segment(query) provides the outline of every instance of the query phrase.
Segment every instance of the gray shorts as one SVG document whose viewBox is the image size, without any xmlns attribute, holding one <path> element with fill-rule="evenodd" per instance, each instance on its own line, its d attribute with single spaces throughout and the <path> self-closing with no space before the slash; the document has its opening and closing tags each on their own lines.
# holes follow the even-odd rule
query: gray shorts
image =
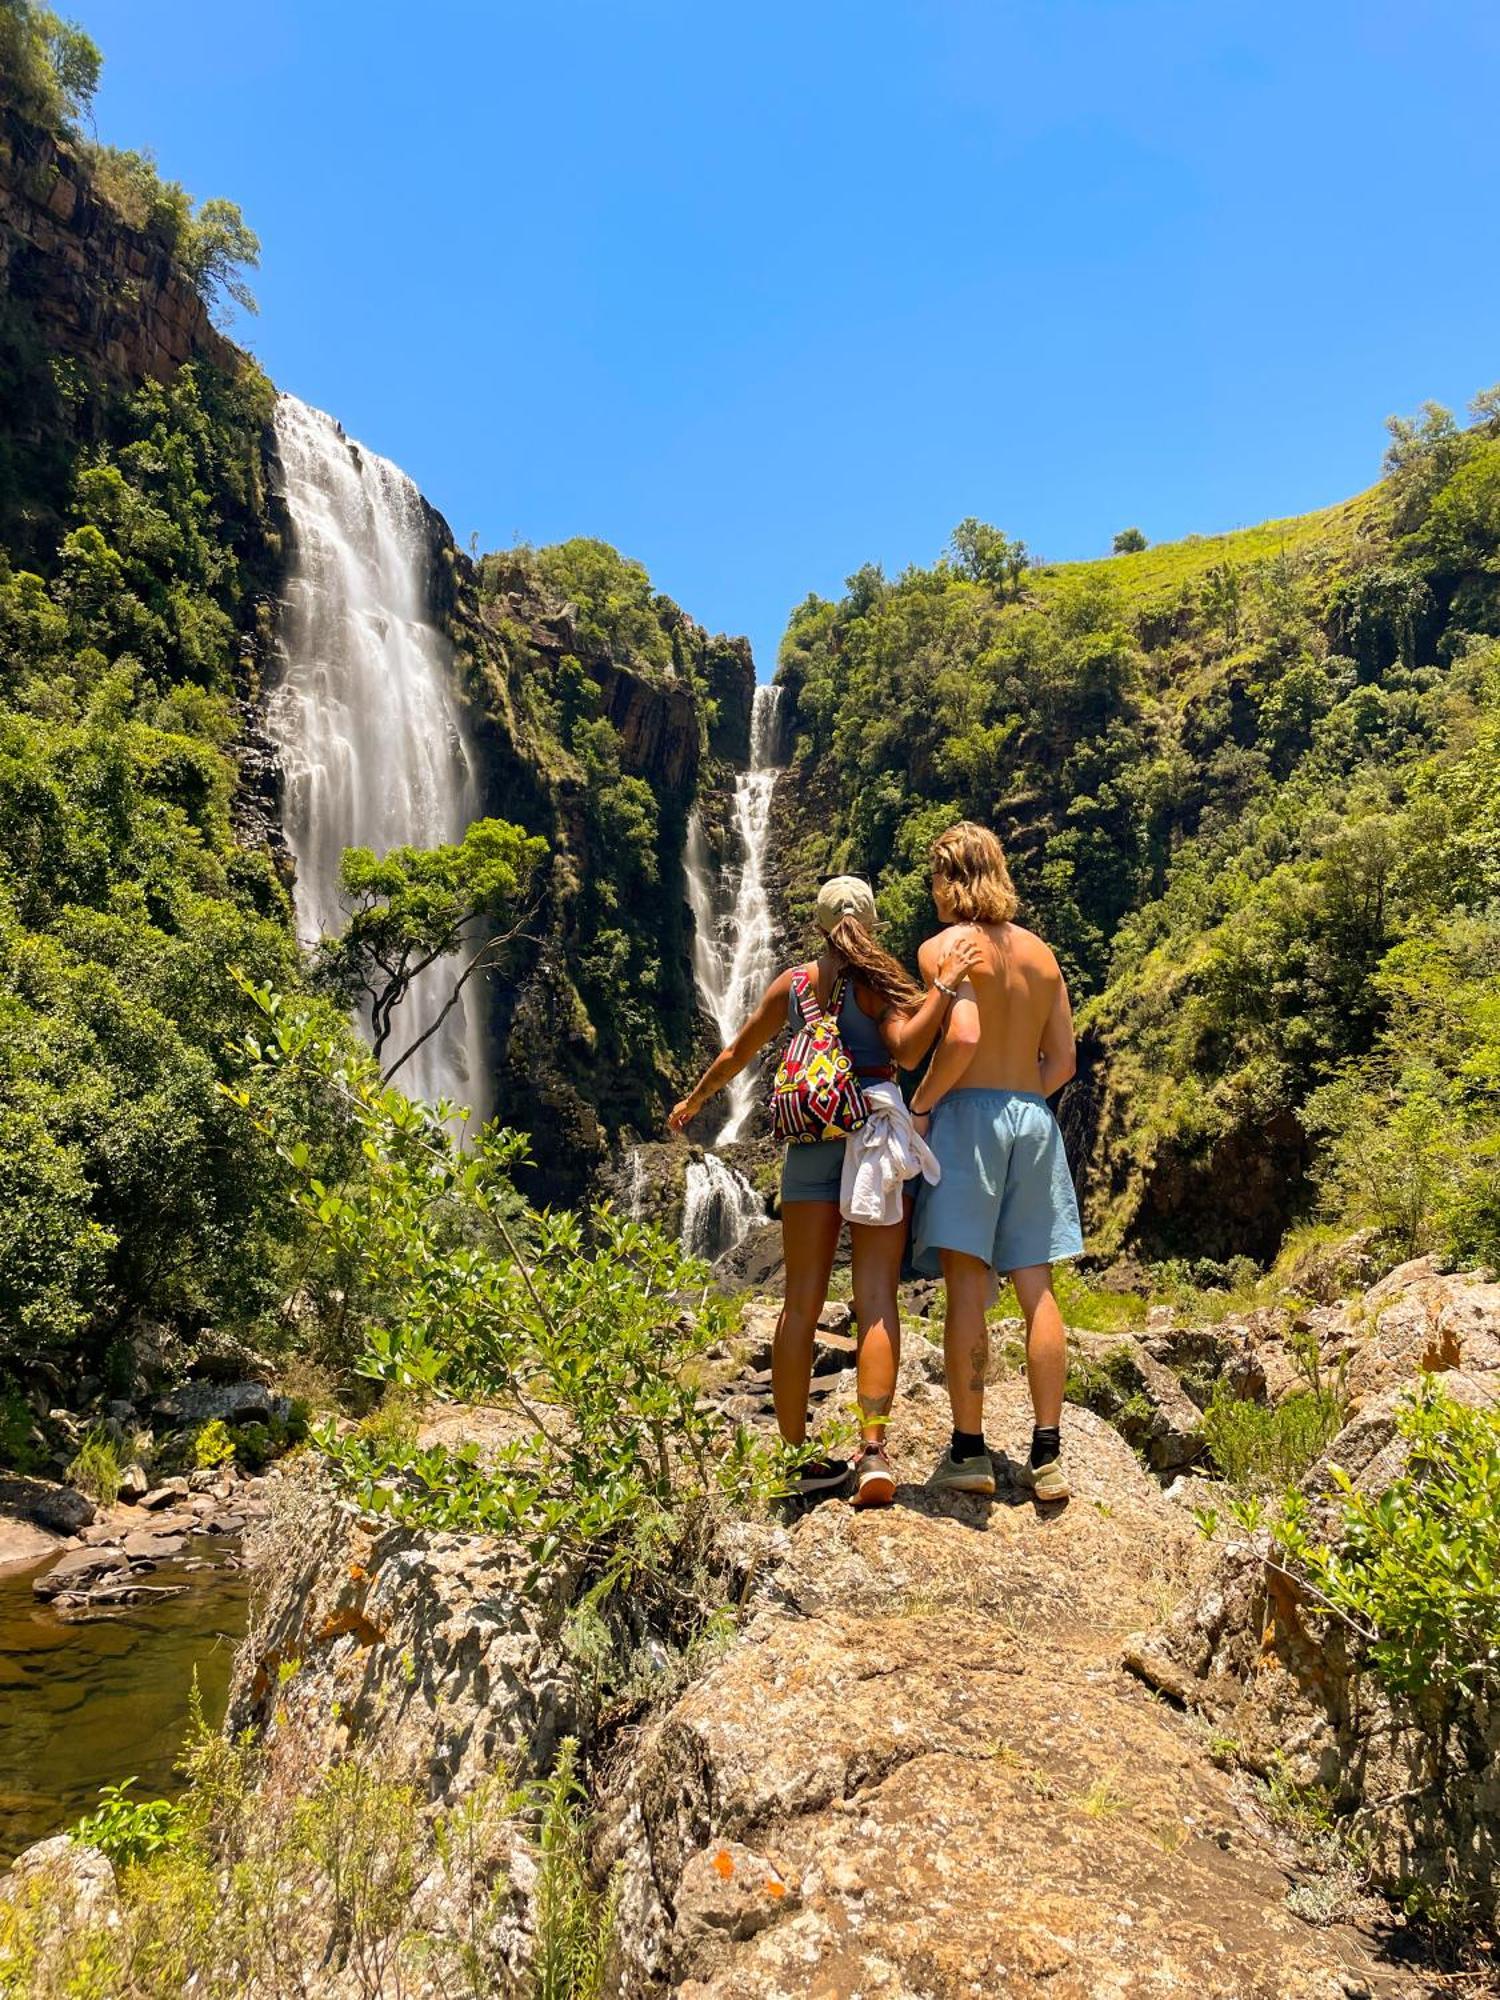
<svg viewBox="0 0 1500 2000">
<path fill-rule="evenodd" d="M 941 1099 L 933 1115 L 928 1141 L 942 1168 L 940 1183 L 921 1185 L 914 1221 L 913 1265 L 924 1276 L 941 1274 L 940 1250 L 958 1251 L 981 1259 L 1002 1274 L 1079 1255 L 1084 1248 L 1078 1208 L 1060 1131 L 1045 1099 L 1039 1093 L 959 1087 Z"/>
<path fill-rule="evenodd" d="M 839 1202 L 846 1141 L 842 1138 L 814 1140 L 786 1146 L 781 1181 L 781 1204 L 808 1202 Z"/>
</svg>

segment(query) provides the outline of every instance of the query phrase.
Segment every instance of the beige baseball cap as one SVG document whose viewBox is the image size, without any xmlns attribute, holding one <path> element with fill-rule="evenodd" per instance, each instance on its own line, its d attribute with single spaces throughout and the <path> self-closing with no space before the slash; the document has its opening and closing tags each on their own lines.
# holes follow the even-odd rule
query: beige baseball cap
<svg viewBox="0 0 1500 2000">
<path fill-rule="evenodd" d="M 874 896 L 867 882 L 858 877 L 840 876 L 826 881 L 819 890 L 815 910 L 815 925 L 825 934 L 831 932 L 843 917 L 852 917 L 872 934 L 878 921 Z"/>
</svg>

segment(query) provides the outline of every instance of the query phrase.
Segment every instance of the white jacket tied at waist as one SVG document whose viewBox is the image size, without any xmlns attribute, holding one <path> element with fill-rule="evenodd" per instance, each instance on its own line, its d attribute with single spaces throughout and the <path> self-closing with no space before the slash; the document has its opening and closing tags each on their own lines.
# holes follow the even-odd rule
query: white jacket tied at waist
<svg viewBox="0 0 1500 2000">
<path fill-rule="evenodd" d="M 842 1217 L 851 1222 L 876 1226 L 890 1226 L 902 1222 L 904 1184 L 918 1174 L 935 1185 L 941 1172 L 937 1158 L 918 1132 L 896 1084 L 877 1080 L 861 1085 L 870 1111 L 866 1123 L 846 1140 L 841 1186 L 840 1206 Z"/>
</svg>

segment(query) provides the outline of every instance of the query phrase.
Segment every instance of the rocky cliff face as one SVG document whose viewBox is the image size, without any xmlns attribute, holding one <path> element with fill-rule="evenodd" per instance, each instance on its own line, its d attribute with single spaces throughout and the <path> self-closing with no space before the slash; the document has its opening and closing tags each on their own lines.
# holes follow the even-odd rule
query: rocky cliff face
<svg viewBox="0 0 1500 2000">
<path fill-rule="evenodd" d="M 148 379 L 166 380 L 189 359 L 204 355 L 220 367 L 233 366 L 234 350 L 213 328 L 204 299 L 158 237 L 128 225 L 93 188 L 86 168 L 67 143 L 33 126 L 8 109 L 0 109 L 0 281 L 11 300 L 28 304 L 50 347 L 78 357 L 122 387 Z"/>
<path fill-rule="evenodd" d="M 1267 1775 L 1283 1771 L 1296 1785 L 1320 1787 L 1351 1820 L 1375 1878 L 1397 1895 L 1418 1884 L 1434 1897 L 1456 1897 L 1490 1919 L 1495 1914 L 1500 1814 L 1500 1719 L 1492 1698 L 1465 1696 L 1448 1715 L 1435 1700 L 1424 1705 L 1393 1701 L 1363 1667 L 1346 1626 L 1323 1615 L 1318 1600 L 1277 1562 L 1266 1530 L 1231 1539 L 1209 1572 L 1164 1621 L 1127 1642 L 1125 1660 L 1145 1682 L 1209 1721 L 1244 1766 Z M 1325 1537 L 1341 1505 L 1342 1479 L 1357 1492 L 1377 1499 L 1408 1466 L 1408 1448 L 1398 1429 L 1398 1411 L 1416 1381 L 1432 1376 L 1455 1402 L 1477 1409 L 1494 1409 L 1500 1384 L 1500 1288 L 1480 1273 L 1449 1277 L 1426 1258 L 1395 1270 L 1354 1304 L 1315 1310 L 1303 1331 L 1317 1339 L 1327 1366 L 1343 1366 L 1351 1417 L 1301 1484 Z M 1285 1397 L 1299 1380 L 1274 1328 L 1263 1327 L 1252 1351 L 1268 1395 Z"/>
<path fill-rule="evenodd" d="M 432 515 L 434 598 L 454 640 L 484 758 L 488 810 L 547 836 L 554 862 L 526 942 L 492 990 L 492 1025 L 499 1056 L 497 1099 L 503 1118 L 533 1135 L 530 1193 L 548 1201 L 574 1201 L 590 1187 L 621 1132 L 655 1133 L 700 1049 L 702 1029 L 692 977 L 690 920 L 683 895 L 683 854 L 688 816 L 700 792 L 722 789 L 729 756 L 747 736 L 755 669 L 746 641 L 709 635 L 666 599 L 656 600 L 678 664 L 668 671 L 590 637 L 581 611 L 541 583 L 527 563 L 486 557 L 483 577 L 453 543 L 445 522 Z M 621 859 L 597 821 L 595 787 L 546 724 L 550 694 L 576 671 L 592 685 L 594 712 L 610 725 L 619 774 L 648 788 L 656 828 L 647 876 L 616 890 L 608 887 Z M 601 981 L 591 970 L 593 947 L 603 927 L 623 938 L 628 957 L 619 974 Z M 630 1010 L 635 1024 L 611 1033 L 610 1017 L 618 1000 Z"/>
</svg>

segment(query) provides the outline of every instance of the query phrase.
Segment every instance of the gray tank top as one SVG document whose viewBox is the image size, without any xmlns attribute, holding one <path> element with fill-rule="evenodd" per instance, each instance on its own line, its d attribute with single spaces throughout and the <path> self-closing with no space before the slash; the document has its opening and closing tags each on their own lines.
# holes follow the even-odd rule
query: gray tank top
<svg viewBox="0 0 1500 2000">
<path fill-rule="evenodd" d="M 878 1024 L 859 1005 L 852 976 L 846 978 L 838 1018 L 841 1040 L 859 1075 L 895 1075 L 894 1063 L 881 1037 Z M 794 1031 L 803 1024 L 795 993 L 788 995 L 787 1019 L 789 1028 Z"/>
</svg>

